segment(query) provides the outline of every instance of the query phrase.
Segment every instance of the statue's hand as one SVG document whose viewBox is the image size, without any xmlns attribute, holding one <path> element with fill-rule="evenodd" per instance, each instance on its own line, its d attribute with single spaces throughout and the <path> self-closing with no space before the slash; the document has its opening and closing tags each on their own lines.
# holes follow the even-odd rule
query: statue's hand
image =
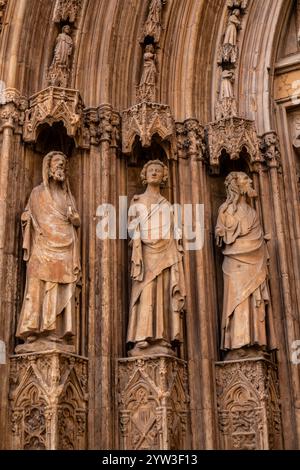
<svg viewBox="0 0 300 470">
<path fill-rule="evenodd" d="M 266 241 L 270 241 L 271 239 L 271 235 L 272 234 L 268 233 L 264 235 L 264 240 Z"/>
<path fill-rule="evenodd" d="M 72 210 L 72 209 L 69 205 L 68 210 L 68 219 L 70 223 L 76 227 L 79 227 L 80 225 L 80 218 L 78 213 Z"/>
</svg>

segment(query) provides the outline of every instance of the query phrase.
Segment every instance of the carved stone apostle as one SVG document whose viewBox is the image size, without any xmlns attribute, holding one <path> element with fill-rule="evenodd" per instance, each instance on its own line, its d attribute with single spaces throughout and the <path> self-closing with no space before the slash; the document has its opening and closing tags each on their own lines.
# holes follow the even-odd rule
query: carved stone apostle
<svg viewBox="0 0 300 470">
<path fill-rule="evenodd" d="M 59 34 L 56 40 L 56 44 L 52 63 L 49 69 L 48 78 L 49 84 L 55 86 L 59 86 L 66 87 L 70 71 L 70 60 L 73 48 L 73 41 L 70 35 L 71 29 L 69 25 L 67 25 L 62 28 L 62 33 Z"/>
<path fill-rule="evenodd" d="M 270 299 L 267 280 L 267 248 L 261 225 L 256 212 L 248 203 L 247 198 L 256 197 L 256 193 L 252 186 L 252 182 L 248 175 L 242 172 L 232 172 L 227 177 L 225 181 L 227 200 L 220 208 L 215 232 L 218 246 L 225 246 L 223 251 L 224 257 L 223 267 L 224 285 L 221 349 L 226 351 L 239 350 L 242 356 L 251 346 L 250 351 L 263 349 L 269 351 L 276 349 L 276 343 Z"/>
<path fill-rule="evenodd" d="M 129 231 L 132 238 L 132 252 L 131 267 L 132 287 L 127 342 L 134 346 L 128 354 L 133 356 L 155 354 L 174 354 L 174 347 L 182 341 L 182 318 L 185 302 L 185 285 L 183 269 L 183 249 L 174 235 L 175 220 L 170 203 L 160 194 L 160 187 L 168 180 L 168 169 L 160 160 L 152 160 L 145 165 L 141 173 L 142 183 L 148 187 L 143 194 L 134 197 L 129 210 Z"/>
<path fill-rule="evenodd" d="M 66 168 L 67 158 L 62 152 L 52 151 L 45 156 L 43 162 L 43 183 L 33 189 L 24 213 L 22 215 L 24 259 L 27 263 L 27 274 L 24 298 L 20 317 L 17 329 L 17 336 L 25 341 L 25 345 L 21 345 L 16 348 L 20 351 L 40 350 L 53 343 L 64 344 L 68 345 L 75 333 L 74 329 L 73 308 L 75 288 L 80 275 L 80 269 L 79 248 L 76 229 L 80 224 L 80 220 L 66 174 Z"/>
</svg>

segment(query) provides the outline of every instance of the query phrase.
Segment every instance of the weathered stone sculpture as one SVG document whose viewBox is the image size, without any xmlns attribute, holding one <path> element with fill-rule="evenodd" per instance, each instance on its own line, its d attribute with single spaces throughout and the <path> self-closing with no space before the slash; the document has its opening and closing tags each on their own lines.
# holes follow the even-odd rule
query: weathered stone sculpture
<svg viewBox="0 0 300 470">
<path fill-rule="evenodd" d="M 142 182 L 148 186 L 143 194 L 134 197 L 129 211 L 130 221 L 129 229 L 132 237 L 132 265 L 131 270 L 132 286 L 129 323 L 127 341 L 134 344 L 134 348 L 128 353 L 132 356 L 155 354 L 174 354 L 173 347 L 182 342 L 182 317 L 185 301 L 185 288 L 182 257 L 182 248 L 174 237 L 174 219 L 170 204 L 160 193 L 160 187 L 168 180 L 168 168 L 158 160 L 148 161 L 141 173 Z"/>
<path fill-rule="evenodd" d="M 267 248 L 257 213 L 247 202 L 247 198 L 257 197 L 252 185 L 251 179 L 243 172 L 232 172 L 227 177 L 225 183 L 227 194 L 227 200 L 220 208 L 216 228 L 216 238 L 218 246 L 226 245 L 223 251 L 224 257 L 223 267 L 224 283 L 224 289 L 221 349 L 226 351 L 243 349 L 240 354 L 245 353 L 245 348 L 250 348 L 252 354 L 254 349 L 270 351 L 276 349 L 276 344 L 270 299 L 267 281 Z"/>
<path fill-rule="evenodd" d="M 45 156 L 43 162 L 43 183 L 33 189 L 24 213 L 22 214 L 24 259 L 27 263 L 27 274 L 26 285 L 22 309 L 17 330 L 17 337 L 21 338 L 27 342 L 17 347 L 16 352 L 39 351 L 56 344 L 71 352 L 73 346 L 69 344 L 74 334 L 73 306 L 76 283 L 80 274 L 79 248 L 76 229 L 80 224 L 80 220 L 66 175 L 66 168 L 67 158 L 62 152 L 52 151 Z"/>
<path fill-rule="evenodd" d="M 239 27 L 241 23 L 239 19 L 240 13 L 240 9 L 236 9 L 229 15 L 227 27 L 225 33 L 222 50 L 222 61 L 226 63 L 227 62 L 234 64 L 236 63 L 238 54 L 237 41 L 237 36 Z"/>
<path fill-rule="evenodd" d="M 142 35 L 143 39 L 148 36 L 148 37 L 152 37 L 155 43 L 159 43 L 161 32 L 161 17 L 163 5 L 166 2 L 163 0 L 151 0 L 148 16 L 144 26 Z"/>
<path fill-rule="evenodd" d="M 56 40 L 56 44 L 52 63 L 49 69 L 48 77 L 48 81 L 50 85 L 55 86 L 67 87 L 70 70 L 70 60 L 73 49 L 73 41 L 70 35 L 71 29 L 69 25 L 67 25 L 62 28 L 62 33 L 59 34 Z"/>
<path fill-rule="evenodd" d="M 155 92 L 157 73 L 155 62 L 155 53 L 154 46 L 151 44 L 146 46 L 144 55 L 144 59 L 143 70 L 141 78 L 140 83 L 137 90 L 137 98 L 139 102 L 146 101 L 155 101 Z"/>
</svg>

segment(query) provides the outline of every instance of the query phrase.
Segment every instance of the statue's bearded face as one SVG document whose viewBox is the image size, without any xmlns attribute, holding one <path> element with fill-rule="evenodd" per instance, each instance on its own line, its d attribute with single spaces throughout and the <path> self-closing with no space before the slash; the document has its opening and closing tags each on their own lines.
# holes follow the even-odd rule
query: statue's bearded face
<svg viewBox="0 0 300 470">
<path fill-rule="evenodd" d="M 60 182 L 64 182 L 65 181 L 66 173 L 66 162 L 64 158 L 62 156 L 58 155 L 54 155 L 52 159 L 51 160 L 49 170 L 49 177 L 53 178 L 56 181 Z"/>
<path fill-rule="evenodd" d="M 164 173 L 164 169 L 161 165 L 157 164 L 151 164 L 147 167 L 146 174 L 146 180 L 147 184 L 157 185 L 161 185 L 163 181 Z"/>
<path fill-rule="evenodd" d="M 251 198 L 256 197 L 257 197 L 257 193 L 256 192 L 253 188 L 252 184 L 252 180 L 245 174 L 241 174 L 243 175 L 239 175 L 238 180 L 238 184 L 240 191 L 241 195 L 246 195 Z"/>
</svg>

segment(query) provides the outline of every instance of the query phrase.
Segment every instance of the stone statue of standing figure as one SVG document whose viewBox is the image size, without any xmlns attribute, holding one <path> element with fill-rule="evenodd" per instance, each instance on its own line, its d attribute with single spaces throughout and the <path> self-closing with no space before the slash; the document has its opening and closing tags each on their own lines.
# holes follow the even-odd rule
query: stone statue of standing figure
<svg viewBox="0 0 300 470">
<path fill-rule="evenodd" d="M 132 249 L 131 270 L 132 286 L 127 340 L 133 347 L 128 354 L 132 356 L 159 354 L 175 354 L 174 348 L 182 342 L 182 319 L 185 302 L 185 284 L 183 268 L 183 249 L 174 235 L 175 220 L 170 203 L 160 194 L 160 187 L 165 184 L 168 178 L 168 169 L 160 160 L 152 160 L 145 165 L 141 173 L 142 183 L 148 187 L 143 194 L 134 197 L 129 210 L 129 230 L 132 240 Z"/>
<path fill-rule="evenodd" d="M 266 244 L 261 225 L 256 212 L 248 203 L 248 199 L 256 197 L 256 193 L 252 186 L 252 182 L 248 175 L 242 172 L 232 172 L 227 177 L 225 181 L 227 200 L 220 208 L 215 232 L 218 246 L 223 246 L 224 262 L 223 261 L 224 293 L 223 304 L 221 350 L 230 351 L 243 355 L 263 350 L 270 351 L 276 349 L 276 341 L 269 290 L 267 279 L 267 266 L 268 254 Z"/>
<path fill-rule="evenodd" d="M 66 174 L 67 157 L 61 152 L 53 151 L 45 156 L 43 162 L 43 183 L 33 189 L 24 213 L 22 215 L 24 259 L 27 263 L 27 274 L 24 298 L 16 335 L 26 343 L 16 347 L 16 352 L 27 352 L 44 350 L 55 345 L 69 351 L 73 351 L 72 339 L 75 334 L 74 315 L 74 304 L 76 283 L 79 279 L 81 270 L 80 265 L 79 246 L 76 230 L 80 225 L 80 220 Z"/>
<path fill-rule="evenodd" d="M 62 28 L 62 32 L 57 36 L 53 60 L 48 73 L 48 81 L 50 85 L 55 86 L 63 87 L 67 87 L 70 70 L 70 62 L 73 49 L 73 41 L 71 37 L 71 29 L 69 25 L 67 25 Z"/>
</svg>

